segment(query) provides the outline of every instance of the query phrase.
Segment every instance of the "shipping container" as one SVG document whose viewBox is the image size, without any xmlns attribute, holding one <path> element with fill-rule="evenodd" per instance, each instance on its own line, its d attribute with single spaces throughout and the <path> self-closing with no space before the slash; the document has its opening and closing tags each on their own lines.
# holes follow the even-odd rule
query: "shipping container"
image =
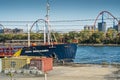
<svg viewBox="0 0 120 80">
<path fill-rule="evenodd" d="M 2 70 L 14 69 L 15 70 L 26 68 L 30 67 L 29 66 L 30 60 L 30 58 L 26 58 L 18 57 L 13 57 L 11 58 L 3 58 L 2 61 Z"/>
<path fill-rule="evenodd" d="M 30 67 L 34 68 L 38 68 L 37 69 L 42 71 L 45 72 L 49 71 L 53 69 L 53 59 L 51 58 L 34 58 L 32 59 L 31 59 L 30 63 Z"/>
</svg>

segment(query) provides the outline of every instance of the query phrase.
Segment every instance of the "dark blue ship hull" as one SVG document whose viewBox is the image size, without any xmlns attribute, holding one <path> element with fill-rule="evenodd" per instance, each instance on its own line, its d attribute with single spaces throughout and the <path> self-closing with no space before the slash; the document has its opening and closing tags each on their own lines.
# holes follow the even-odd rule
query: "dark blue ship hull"
<svg viewBox="0 0 120 80">
<path fill-rule="evenodd" d="M 73 44 L 62 44 L 48 45 L 42 45 L 38 46 L 24 47 L 22 50 L 21 55 L 28 56 L 42 56 L 51 57 L 55 58 L 59 60 L 73 60 L 75 57 L 77 48 L 77 44 L 71 43 Z"/>
</svg>

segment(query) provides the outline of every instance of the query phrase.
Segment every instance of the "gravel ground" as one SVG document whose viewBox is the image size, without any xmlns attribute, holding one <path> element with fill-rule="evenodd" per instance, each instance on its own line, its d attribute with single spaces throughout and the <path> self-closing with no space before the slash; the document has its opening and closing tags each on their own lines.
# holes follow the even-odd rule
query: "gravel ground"
<svg viewBox="0 0 120 80">
<path fill-rule="evenodd" d="M 110 66 L 103 67 L 100 65 L 93 65 L 87 66 L 81 65 L 83 66 L 76 66 L 78 67 L 74 66 L 54 66 L 52 71 L 48 72 L 47 75 L 47 80 L 109 80 L 111 74 L 117 71 L 118 71 L 118 69 L 114 67 L 108 67 Z M 20 74 L 14 74 L 13 79 L 14 80 L 44 80 L 44 75 L 38 75 L 26 74 L 22 74 L 18 73 Z M 1 73 L 0 76 L 0 80 L 10 80 L 10 76 L 4 75 L 6 74 Z M 109 79 L 108 77 L 109 74 Z"/>
</svg>

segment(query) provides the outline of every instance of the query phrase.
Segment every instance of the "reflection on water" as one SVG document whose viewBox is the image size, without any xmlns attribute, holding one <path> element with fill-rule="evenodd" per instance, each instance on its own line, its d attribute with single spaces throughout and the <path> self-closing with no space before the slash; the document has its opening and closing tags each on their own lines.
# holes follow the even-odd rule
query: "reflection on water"
<svg viewBox="0 0 120 80">
<path fill-rule="evenodd" d="M 106 63 L 110 63 L 108 64 L 113 63 L 120 63 L 120 47 L 113 47 L 109 46 L 111 47 L 107 46 L 98 47 L 90 46 L 78 46 L 76 57 L 74 61 L 76 63 L 90 63 L 91 64 L 96 63 L 94 64 L 98 63 L 96 64 Z"/>
</svg>

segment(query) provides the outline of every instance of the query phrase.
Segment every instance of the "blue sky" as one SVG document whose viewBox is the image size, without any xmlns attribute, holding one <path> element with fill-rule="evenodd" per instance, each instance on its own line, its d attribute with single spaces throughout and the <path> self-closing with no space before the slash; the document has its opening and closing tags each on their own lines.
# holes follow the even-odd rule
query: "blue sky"
<svg viewBox="0 0 120 80">
<path fill-rule="evenodd" d="M 51 8 L 50 14 L 51 18 L 51 20 L 60 20 L 69 19 L 82 19 L 95 18 L 98 14 L 101 11 L 106 10 L 110 12 L 114 15 L 118 17 L 120 17 L 120 4 L 119 6 L 120 0 L 50 0 Z M 44 18 L 46 13 L 45 8 L 46 10 L 46 0 L 0 0 L 0 20 L 34 20 L 40 18 Z"/>
<path fill-rule="evenodd" d="M 68 20 L 85 19 L 95 19 L 99 12 L 103 11 L 104 10 L 111 12 L 114 16 L 119 17 L 120 17 L 120 0 L 50 0 L 50 20 Z M 0 21 L 9 21 L 13 20 L 24 21 L 24 20 L 31 21 L 38 20 L 36 19 L 43 18 L 41 19 L 45 18 L 46 10 L 46 0 L 0 0 Z"/>
</svg>

